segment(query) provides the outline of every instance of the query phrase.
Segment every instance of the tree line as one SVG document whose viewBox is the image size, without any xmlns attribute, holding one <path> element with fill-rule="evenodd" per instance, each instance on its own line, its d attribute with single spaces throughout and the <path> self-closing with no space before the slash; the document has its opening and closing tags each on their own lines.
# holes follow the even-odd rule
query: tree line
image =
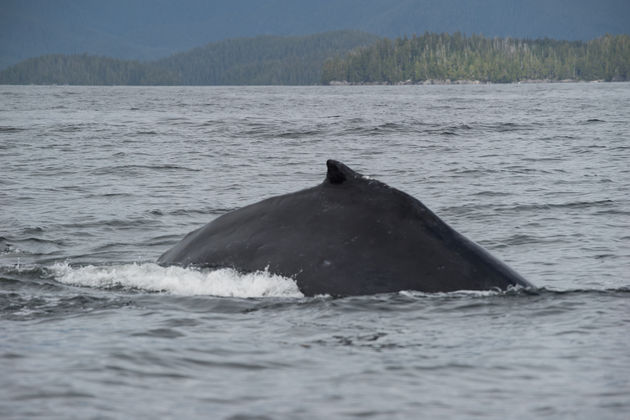
<svg viewBox="0 0 630 420">
<path fill-rule="evenodd" d="M 467 37 L 460 33 L 448 34 L 426 33 L 420 36 L 380 40 L 370 46 L 354 50 L 344 56 L 330 59 L 324 63 L 322 74 L 322 84 L 328 84 L 335 81 L 353 83 L 416 83 L 434 80 L 463 80 L 500 83 L 505 83 L 529 80 L 590 80 L 623 81 L 630 79 L 630 35 L 607 35 L 587 42 L 546 39 L 529 40 L 506 38 L 489 38 L 478 35 Z"/>
</svg>

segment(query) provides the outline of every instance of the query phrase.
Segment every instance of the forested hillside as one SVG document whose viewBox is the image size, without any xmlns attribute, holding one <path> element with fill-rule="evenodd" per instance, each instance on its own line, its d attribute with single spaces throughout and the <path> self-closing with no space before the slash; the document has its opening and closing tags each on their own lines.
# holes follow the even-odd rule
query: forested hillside
<svg viewBox="0 0 630 420">
<path fill-rule="evenodd" d="M 452 35 L 426 33 L 412 38 L 383 39 L 371 46 L 353 51 L 344 57 L 328 60 L 324 65 L 322 82 L 326 84 L 336 81 L 355 83 L 415 83 L 431 80 L 464 80 L 501 83 L 529 80 L 595 80 L 618 81 L 630 79 L 630 35 L 607 35 L 588 42 L 576 41 L 571 42 L 548 39 L 528 40 L 505 38 L 488 38 L 476 35 L 468 37 L 458 33 Z"/>
<path fill-rule="evenodd" d="M 374 43 L 378 38 L 373 35 L 356 31 L 336 31 L 327 33 L 300 37 L 288 37 L 266 36 L 230 40 L 214 43 L 166 58 L 153 63 L 158 67 L 175 73 L 182 84 L 197 85 L 300 85 L 319 84 L 322 77 L 322 66 L 326 59 L 343 55 L 352 49 Z"/>
<path fill-rule="evenodd" d="M 38 57 L 25 60 L 0 72 L 0 84 L 45 84 L 90 85 L 153 85 L 176 84 L 178 80 L 176 75 L 158 67 L 133 61 L 122 60 L 103 57 L 91 56 L 86 54 L 76 55 L 65 55 L 58 54 Z"/>
<path fill-rule="evenodd" d="M 379 39 L 374 35 L 353 31 L 338 31 L 302 37 L 284 37 L 266 36 L 229 40 L 211 44 L 153 62 L 128 61 L 87 55 L 49 55 L 26 60 L 0 72 L 0 83 L 9 84 L 136 85 L 304 85 L 337 82 L 358 84 L 373 83 L 419 83 L 429 81 L 473 81 L 503 83 L 531 80 L 594 80 L 617 81 L 630 80 L 630 35 L 607 35 L 588 42 L 545 39 L 529 40 L 472 36 L 427 33 L 409 38 Z"/>
<path fill-rule="evenodd" d="M 337 31 L 328 33 L 297 37 L 263 36 L 222 41 L 171 56 L 161 60 L 143 63 L 88 55 L 50 55 L 29 59 L 0 72 L 0 84 L 58 84 L 81 85 L 170 85 L 174 84 L 189 85 L 297 85 L 320 84 L 322 67 L 326 59 L 343 55 L 355 48 L 373 43 L 379 38 L 373 35 L 356 31 Z"/>
</svg>

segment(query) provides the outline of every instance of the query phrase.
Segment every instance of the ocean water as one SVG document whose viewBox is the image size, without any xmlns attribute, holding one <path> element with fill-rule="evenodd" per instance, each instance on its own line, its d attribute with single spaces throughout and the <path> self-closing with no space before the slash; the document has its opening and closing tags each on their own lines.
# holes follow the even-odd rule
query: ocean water
<svg viewBox="0 0 630 420">
<path fill-rule="evenodd" d="M 626 419 L 630 404 L 630 83 L 363 87 L 137 87 L 0 86 L 0 418 L 283 418 L 537 418 Z M 324 180 L 326 158 L 338 159 L 354 169 L 415 196 L 457 230 L 486 248 L 540 288 L 534 291 L 427 293 L 408 292 L 337 299 L 326 296 L 305 298 L 292 280 L 266 272 L 244 274 L 228 269 L 209 271 L 156 266 L 155 259 L 190 231 L 231 210 L 276 195 L 316 185 Z"/>
</svg>

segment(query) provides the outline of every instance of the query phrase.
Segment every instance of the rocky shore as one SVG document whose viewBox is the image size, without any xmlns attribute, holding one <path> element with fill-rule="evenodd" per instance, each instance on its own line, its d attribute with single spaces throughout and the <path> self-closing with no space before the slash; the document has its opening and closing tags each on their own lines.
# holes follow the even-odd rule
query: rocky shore
<svg viewBox="0 0 630 420">
<path fill-rule="evenodd" d="M 353 83 L 346 81 L 332 81 L 327 85 L 334 86 L 390 86 L 413 85 L 463 85 L 498 84 L 487 81 L 460 79 L 458 80 L 442 79 L 428 79 L 430 80 L 418 81 L 412 81 L 410 80 L 393 83 L 387 82 L 369 82 Z M 599 80 L 587 81 L 575 79 L 564 79 L 560 80 L 548 79 L 525 79 L 525 80 L 503 83 L 500 84 L 527 84 L 550 83 L 595 83 L 606 82 L 603 80 Z"/>
</svg>

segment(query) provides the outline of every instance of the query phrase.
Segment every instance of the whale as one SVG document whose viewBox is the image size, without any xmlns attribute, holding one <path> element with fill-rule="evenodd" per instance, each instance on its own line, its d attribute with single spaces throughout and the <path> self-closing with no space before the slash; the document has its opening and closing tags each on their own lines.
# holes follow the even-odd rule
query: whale
<svg viewBox="0 0 630 420">
<path fill-rule="evenodd" d="M 487 251 L 452 228 L 417 199 L 406 193 L 358 173 L 339 161 L 328 159 L 326 177 L 320 185 L 291 193 L 272 197 L 224 214 L 188 234 L 158 258 L 157 263 L 162 266 L 172 265 L 202 269 L 231 268 L 243 273 L 264 271 L 291 278 L 305 296 L 328 295 L 338 297 L 412 291 L 429 293 L 468 290 L 506 290 L 510 288 L 534 288 L 531 283 Z"/>
</svg>

